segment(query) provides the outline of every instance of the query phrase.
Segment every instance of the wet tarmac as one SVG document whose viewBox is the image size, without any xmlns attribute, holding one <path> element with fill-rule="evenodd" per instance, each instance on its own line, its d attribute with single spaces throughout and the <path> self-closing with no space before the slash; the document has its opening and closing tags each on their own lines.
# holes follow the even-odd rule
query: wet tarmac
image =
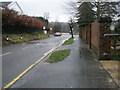
<svg viewBox="0 0 120 90">
<path fill-rule="evenodd" d="M 95 56 L 92 51 L 87 48 L 87 45 L 82 42 L 83 41 L 78 39 L 80 38 L 76 35 L 74 41 L 75 41 L 73 44 L 69 45 L 62 46 L 57 49 L 57 50 L 70 49 L 71 49 L 70 55 L 65 59 L 62 61 L 55 63 L 48 63 L 44 62 L 46 61 L 48 57 L 46 57 L 43 61 L 38 64 L 26 74 L 19 80 L 10 87 L 13 88 L 117 88 L 117 86 L 113 79 L 111 77 L 101 65 L 97 60 Z"/>
<path fill-rule="evenodd" d="M 44 54 L 57 45 L 67 38 L 71 37 L 69 36 L 71 35 L 63 35 L 60 37 L 55 37 L 53 36 L 47 39 L 37 40 L 32 41 L 25 43 L 21 43 L 8 46 L 2 48 L 3 51 L 1 52 L 3 53 L 2 56 L 2 85 L 4 86 L 14 79 L 15 78 L 26 69 L 31 65 L 41 58 Z"/>
</svg>

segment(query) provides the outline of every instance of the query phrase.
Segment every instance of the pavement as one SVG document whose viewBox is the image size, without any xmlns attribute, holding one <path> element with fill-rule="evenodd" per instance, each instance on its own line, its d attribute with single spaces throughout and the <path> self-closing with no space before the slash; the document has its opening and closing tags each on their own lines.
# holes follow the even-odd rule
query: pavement
<svg viewBox="0 0 120 90">
<path fill-rule="evenodd" d="M 78 35 L 75 35 L 74 43 L 70 45 L 66 45 L 59 47 L 56 51 L 58 50 L 71 49 L 70 55 L 62 61 L 55 63 L 48 63 L 44 62 L 48 59 L 49 56 L 47 57 L 38 64 L 22 77 L 9 88 L 116 88 L 118 87 L 114 81 L 111 77 L 101 65 L 96 59 L 96 58 L 92 51 L 88 49 L 87 45 L 83 43 L 81 39 L 79 41 L 79 39 Z"/>
</svg>

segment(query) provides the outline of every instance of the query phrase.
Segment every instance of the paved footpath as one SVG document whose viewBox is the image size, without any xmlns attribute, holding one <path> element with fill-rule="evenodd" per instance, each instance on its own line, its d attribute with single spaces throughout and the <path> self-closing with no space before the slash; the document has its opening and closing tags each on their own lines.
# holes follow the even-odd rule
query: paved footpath
<svg viewBox="0 0 120 90">
<path fill-rule="evenodd" d="M 71 49 L 71 51 L 70 56 L 69 56 L 65 59 L 62 61 L 55 63 L 49 64 L 45 63 L 45 59 L 46 61 L 48 57 L 46 58 L 38 64 L 26 74 L 19 80 L 13 85 L 12 84 L 11 88 L 117 88 L 117 86 L 116 84 L 107 72 L 102 67 L 100 63 L 96 60 L 94 55 L 80 39 L 79 41 L 79 37 L 76 35 L 74 40 L 76 41 L 73 44 L 69 45 L 62 46 L 57 49 L 57 50 L 70 49 Z"/>
</svg>

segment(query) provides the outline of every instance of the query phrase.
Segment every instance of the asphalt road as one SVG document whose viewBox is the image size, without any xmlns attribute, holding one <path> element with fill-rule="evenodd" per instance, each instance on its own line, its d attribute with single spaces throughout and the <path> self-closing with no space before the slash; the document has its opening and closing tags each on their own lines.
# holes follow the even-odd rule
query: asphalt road
<svg viewBox="0 0 120 90">
<path fill-rule="evenodd" d="M 2 55 L 0 55 L 1 58 L 2 56 L 2 85 L 5 86 L 7 84 L 16 77 L 22 72 L 26 69 L 32 64 L 38 60 L 47 52 L 54 47 L 60 43 L 64 40 L 70 37 L 70 35 L 63 35 L 60 37 L 55 37 L 53 36 L 47 39 L 38 40 L 32 41 L 26 43 L 22 43 L 8 46 L 2 48 Z"/>
<path fill-rule="evenodd" d="M 43 62 L 42 62 L 38 64 L 22 77 L 15 83 L 9 88 L 117 88 L 117 86 L 113 79 L 110 76 L 106 71 L 96 59 L 94 53 L 93 55 L 92 51 L 87 48 L 87 44 L 86 46 L 80 39 L 80 43 L 77 35 L 75 35 L 74 43 L 70 45 L 64 45 L 56 49 L 56 50 L 71 49 L 70 55 L 62 61 L 55 63 L 45 63 L 45 62 L 49 56 L 45 58 L 44 58 Z"/>
</svg>

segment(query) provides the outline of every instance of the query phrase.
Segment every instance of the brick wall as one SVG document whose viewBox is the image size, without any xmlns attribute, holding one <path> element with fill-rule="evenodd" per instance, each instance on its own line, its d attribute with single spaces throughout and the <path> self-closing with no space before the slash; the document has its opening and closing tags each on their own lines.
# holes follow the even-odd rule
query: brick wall
<svg viewBox="0 0 120 90">
<path fill-rule="evenodd" d="M 90 26 L 85 27 L 84 29 L 80 31 L 80 35 L 82 39 L 83 39 L 85 43 L 87 43 L 90 47 L 96 54 L 98 58 L 99 59 L 109 59 L 110 47 L 109 45 L 110 43 L 108 39 L 108 37 L 104 37 L 104 34 L 106 34 L 110 33 L 110 27 L 109 29 L 110 24 L 108 23 L 99 23 L 96 21 L 92 23 L 90 28 Z"/>
<path fill-rule="evenodd" d="M 80 36 L 83 40 L 85 43 L 89 43 L 90 45 L 90 34 L 91 30 L 90 32 L 91 28 L 92 27 L 88 26 L 86 27 L 82 30 L 80 30 Z"/>
</svg>

